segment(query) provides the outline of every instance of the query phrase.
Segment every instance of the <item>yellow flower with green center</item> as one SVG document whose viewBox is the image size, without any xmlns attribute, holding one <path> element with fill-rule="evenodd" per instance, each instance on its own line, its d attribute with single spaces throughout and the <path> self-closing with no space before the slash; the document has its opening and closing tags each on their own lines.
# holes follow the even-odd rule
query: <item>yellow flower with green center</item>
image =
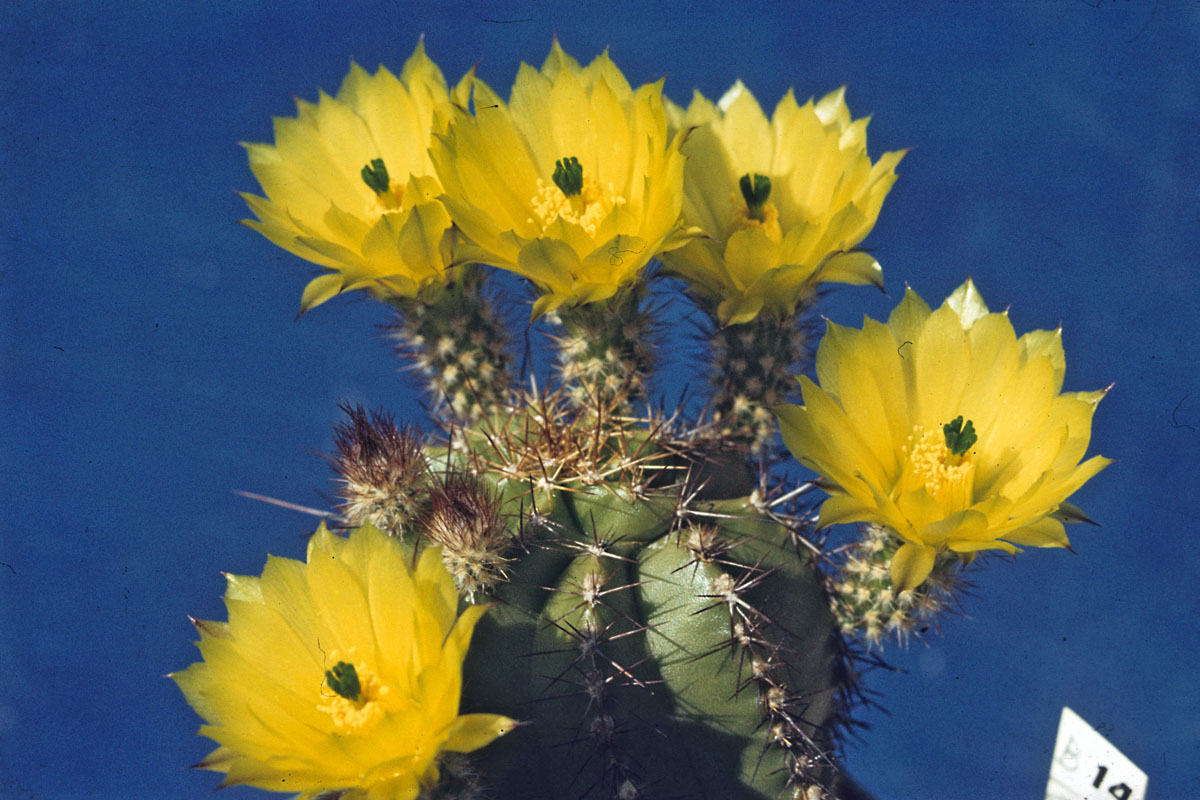
<svg viewBox="0 0 1200 800">
<path fill-rule="evenodd" d="M 870 254 L 853 250 L 873 228 L 884 199 L 896 179 L 895 168 L 905 151 L 888 152 L 872 165 L 866 150 L 867 118 L 852 121 L 841 89 L 800 107 L 789 89 L 769 120 L 751 93 L 738 81 L 716 105 L 697 92 L 686 111 L 667 102 L 673 128 L 691 131 L 682 151 L 686 154 L 684 218 L 707 235 L 662 257 L 669 271 L 690 282 L 694 291 L 715 307 L 722 325 L 751 322 L 764 308 L 786 317 L 823 282 L 882 285 L 882 270 Z"/>
<path fill-rule="evenodd" d="M 307 563 L 270 556 L 261 577 L 228 576 L 228 622 L 197 621 L 203 660 L 172 676 L 189 702 L 208 723 L 199 732 L 221 745 L 197 766 L 228 773 L 221 786 L 244 784 L 264 789 L 297 793 L 304 800 L 344 789 L 343 800 L 359 798 L 409 800 L 438 780 L 440 753 L 475 751 L 510 729 L 514 721 L 494 714 L 458 714 L 463 662 L 473 629 L 486 607 L 470 606 L 459 616 L 456 588 L 436 548 L 426 548 L 413 568 L 397 541 L 368 526 L 356 530 L 347 540 L 321 527 L 309 542 Z"/>
<path fill-rule="evenodd" d="M 379 296 L 415 296 L 423 286 L 440 283 L 453 260 L 450 218 L 437 199 L 442 192 L 427 153 L 432 132 L 447 110 L 451 97 L 444 77 L 419 44 L 398 78 L 382 66 L 373 76 L 354 63 L 335 98 L 322 92 L 316 105 L 298 100 L 297 118 L 275 118 L 275 144 L 246 144 L 250 165 L 266 196 L 242 195 L 258 219 L 242 221 L 284 249 L 331 270 L 311 281 L 302 293 L 301 313 L 344 291 L 364 288 Z"/>
<path fill-rule="evenodd" d="M 480 79 L 474 81 L 474 113 L 457 108 L 447 134 L 436 136 L 430 152 L 446 193 L 442 199 L 457 226 L 476 246 L 470 258 L 521 274 L 534 283 L 543 294 L 534 305 L 534 317 L 563 306 L 605 300 L 638 278 L 646 264 L 658 253 L 682 243 L 679 225 L 683 174 L 682 135 L 669 139 L 661 95 L 661 81 L 633 90 L 606 53 L 583 69 L 556 42 L 540 71 L 522 63 L 508 104 Z"/>
<path fill-rule="evenodd" d="M 1006 313 L 990 313 L 969 279 L 935 312 L 911 289 L 885 324 L 866 318 L 862 331 L 830 324 L 815 358 L 819 385 L 801 376 L 804 405 L 776 407 L 785 444 L 796 458 L 822 476 L 831 496 L 820 509 L 820 526 L 846 522 L 872 522 L 885 526 L 904 541 L 890 564 L 893 583 L 900 589 L 915 588 L 926 579 L 940 551 L 969 555 L 988 548 L 1014 553 L 1018 546 L 1068 547 L 1063 521 L 1087 519 L 1065 499 L 1111 461 L 1098 455 L 1080 463 L 1088 447 L 1093 413 L 1105 391 L 1061 393 L 1065 364 L 1060 331 L 1034 331 L 1017 338 Z"/>
</svg>

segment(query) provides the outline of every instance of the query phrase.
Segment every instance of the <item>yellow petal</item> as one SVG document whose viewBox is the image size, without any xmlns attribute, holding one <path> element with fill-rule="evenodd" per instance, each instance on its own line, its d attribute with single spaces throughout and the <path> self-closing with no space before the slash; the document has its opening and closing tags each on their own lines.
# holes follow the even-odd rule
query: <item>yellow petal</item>
<svg viewBox="0 0 1200 800">
<path fill-rule="evenodd" d="M 805 405 L 776 408 L 785 445 L 801 463 L 820 474 L 831 497 L 821 508 L 819 525 L 861 521 L 882 526 L 909 543 L 892 567 L 898 585 L 914 586 L 924 579 L 935 549 L 947 549 L 965 556 L 987 549 L 1015 553 L 1018 545 L 1067 546 L 1063 521 L 1087 521 L 1066 499 L 1111 461 L 1098 455 L 1081 463 L 1089 443 L 1093 413 L 1104 392 L 1058 394 L 1065 364 L 1058 332 L 1036 332 L 1018 340 L 1007 315 L 991 313 L 969 280 L 935 312 L 911 289 L 884 325 L 867 319 L 861 331 L 831 324 L 817 351 L 816 372 L 819 385 L 800 377 Z M 962 451 L 944 426 L 958 418 L 971 423 L 977 438 Z"/>
<path fill-rule="evenodd" d="M 893 557 L 890 566 L 890 574 L 893 585 L 897 592 L 905 591 L 917 588 L 926 580 L 934 565 L 936 554 L 936 548 L 910 542 L 907 542 L 899 548 Z"/>
<path fill-rule="evenodd" d="M 419 42 L 399 79 L 383 67 L 373 76 L 353 62 L 336 98 L 320 92 L 317 104 L 297 101 L 297 117 L 275 119 L 275 144 L 246 144 L 251 167 L 267 198 L 242 195 L 258 219 L 245 223 L 288 251 L 340 273 L 342 282 L 335 284 L 334 276 L 323 276 L 308 285 L 301 302 L 302 313 L 347 288 L 370 288 L 376 295 L 414 295 L 421 285 L 442 276 L 445 263 L 438 248 L 432 248 L 427 261 L 413 257 L 418 252 L 410 247 L 407 258 L 396 253 L 404 248 L 398 241 L 382 242 L 381 237 L 399 235 L 403 225 L 380 224 L 388 214 L 411 207 L 417 199 L 431 200 L 441 193 L 427 152 L 436 126 L 449 119 L 449 93 L 444 79 Z M 389 186 L 378 193 L 363 179 L 363 169 L 380 159 L 387 172 Z M 424 198 L 405 196 L 413 177 L 436 188 Z"/>
<path fill-rule="evenodd" d="M 303 314 L 320 304 L 330 299 L 341 291 L 343 279 L 340 273 L 332 273 L 318 276 L 307 284 L 302 295 L 299 314 Z"/>
<path fill-rule="evenodd" d="M 823 529 L 835 524 L 870 521 L 876 518 L 878 511 L 874 506 L 864 505 L 860 500 L 846 495 L 834 495 L 826 500 L 821 506 L 817 528 Z"/>
<path fill-rule="evenodd" d="M 873 285 L 882 290 L 883 286 L 882 268 L 872 255 L 859 251 L 833 254 L 822 262 L 816 274 L 816 281 L 858 285 Z"/>
<path fill-rule="evenodd" d="M 730 237 L 725 247 L 724 258 L 733 286 L 738 289 L 744 289 L 752 284 L 763 272 L 776 266 L 778 255 L 778 246 L 759 230 L 743 230 L 735 233 Z"/>
<path fill-rule="evenodd" d="M 307 563 L 271 557 L 260 578 L 230 575 L 227 597 L 229 624 L 205 623 L 200 626 L 203 661 L 173 675 L 185 697 L 208 722 L 200 731 L 221 745 L 200 766 L 227 773 L 223 785 L 242 784 L 309 794 L 348 790 L 354 796 L 415 797 L 418 787 L 436 779 L 439 753 L 480 748 L 513 724 L 507 718 L 486 714 L 458 717 L 463 663 L 473 627 L 486 609 L 477 605 L 457 615 L 457 592 L 436 548 L 426 548 L 411 567 L 399 543 L 367 525 L 342 538 L 322 526 L 309 541 Z M 346 696 L 349 685 L 333 690 L 347 669 L 357 678 L 356 697 Z"/>
<path fill-rule="evenodd" d="M 1037 547 L 1066 547 L 1070 545 L 1062 522 L 1051 517 L 1046 517 L 1032 524 L 1004 535 L 1005 539 L 1015 544 Z"/>
<path fill-rule="evenodd" d="M 497 738 L 511 731 L 516 725 L 515 721 L 507 717 L 490 714 L 469 714 L 457 716 L 444 749 L 455 752 L 471 752 L 488 744 Z"/>
<path fill-rule="evenodd" d="M 947 298 L 946 302 L 958 315 L 964 330 L 970 329 L 977 321 L 989 313 L 987 306 L 972 281 L 969 278 Z"/>
</svg>

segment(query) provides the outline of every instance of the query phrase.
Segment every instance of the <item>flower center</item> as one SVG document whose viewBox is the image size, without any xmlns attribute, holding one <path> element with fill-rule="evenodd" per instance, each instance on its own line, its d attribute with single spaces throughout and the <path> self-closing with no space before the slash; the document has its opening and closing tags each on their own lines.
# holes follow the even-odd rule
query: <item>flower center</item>
<svg viewBox="0 0 1200 800">
<path fill-rule="evenodd" d="M 764 209 L 771 192 L 771 182 L 768 176 L 756 173 L 748 173 L 739 179 L 739 187 L 746 204 L 749 217 L 760 221 L 764 219 Z"/>
<path fill-rule="evenodd" d="M 952 447 L 958 440 L 947 443 L 948 435 L 942 430 L 926 430 L 918 424 L 901 449 L 907 456 L 901 483 L 902 488 L 911 490 L 923 486 L 929 495 L 947 507 L 962 509 L 969 508 L 972 503 L 974 476 L 974 464 L 967 448 L 957 454 Z"/>
<path fill-rule="evenodd" d="M 369 203 L 366 210 L 367 216 L 377 218 L 387 213 L 395 212 L 401 209 L 404 191 L 404 185 L 390 178 L 384 161 L 380 158 L 376 158 L 363 167 L 360 174 L 364 182 L 374 193 L 374 198 Z"/>
<path fill-rule="evenodd" d="M 338 733 L 345 734 L 368 734 L 387 713 L 385 699 L 390 691 L 367 666 L 362 660 L 355 664 L 339 659 L 332 669 L 326 671 L 318 705 L 319 710 L 329 714 Z M 330 656 L 336 658 L 336 652 Z"/>
<path fill-rule="evenodd" d="M 584 176 L 582 167 L 576 157 L 567 157 L 556 161 L 552 178 L 554 186 L 548 185 L 542 178 L 538 179 L 536 193 L 530 202 L 536 221 L 543 231 L 558 219 L 579 225 L 593 238 L 601 223 L 614 207 L 625 204 L 627 199 L 617 194 L 614 186 L 610 183 L 602 188 L 593 178 Z M 535 218 L 530 216 L 526 222 L 534 224 Z"/>
<path fill-rule="evenodd" d="M 602 186 L 589 177 L 581 177 L 579 191 L 569 195 L 556 184 L 548 184 L 542 179 L 538 179 L 537 190 L 531 201 L 534 216 L 526 221 L 538 224 L 543 231 L 557 219 L 579 225 L 591 236 L 595 236 L 600 224 L 614 208 L 627 202 L 625 197 L 618 195 L 612 183 Z"/>
<path fill-rule="evenodd" d="M 742 230 L 758 230 L 764 233 L 775 244 L 781 243 L 783 237 L 779 219 L 779 211 L 773 203 L 767 202 L 760 206 L 757 212 L 760 216 L 756 217 L 749 207 L 743 201 L 739 193 L 735 192 L 730 196 L 734 209 L 730 233 Z"/>
<path fill-rule="evenodd" d="M 731 200 L 734 210 L 730 233 L 742 230 L 761 230 L 774 244 L 779 244 L 782 239 L 778 208 L 768 201 L 771 191 L 771 181 L 767 176 L 756 173 L 748 173 L 739 179 L 739 192 L 731 193 Z"/>
</svg>

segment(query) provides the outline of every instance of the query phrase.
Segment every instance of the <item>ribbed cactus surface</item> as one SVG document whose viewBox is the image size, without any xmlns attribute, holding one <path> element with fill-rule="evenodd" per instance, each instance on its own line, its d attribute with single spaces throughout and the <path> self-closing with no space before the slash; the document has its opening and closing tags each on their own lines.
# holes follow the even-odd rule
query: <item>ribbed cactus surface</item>
<svg viewBox="0 0 1200 800">
<path fill-rule="evenodd" d="M 818 575 L 789 532 L 742 500 L 694 500 L 690 508 L 707 518 L 700 524 L 668 498 L 624 508 L 624 498 L 605 496 L 603 487 L 585 494 L 560 493 L 553 513 L 522 540 L 523 549 L 511 565 L 511 580 L 495 587 L 496 606 L 480 627 L 465 672 L 465 703 L 482 703 L 533 724 L 485 755 L 502 797 L 713 797 L 746 798 L 792 796 L 790 786 L 831 777 L 819 761 L 830 744 L 827 728 L 837 714 L 840 663 L 831 636 L 832 621 Z"/>
<path fill-rule="evenodd" d="M 477 629 L 463 673 L 463 713 L 483 708 L 529 723 L 471 758 L 471 765 L 447 769 L 441 798 L 736 798 L 817 797 L 836 792 L 837 777 L 830 758 L 841 714 L 846 670 L 822 578 L 793 520 L 774 514 L 760 498 L 740 455 L 730 458 L 672 438 L 664 426 L 607 413 L 562 394 L 519 398 L 503 412 L 452 432 L 447 445 L 426 448 L 428 471 L 416 511 L 391 531 L 417 547 L 438 546 L 466 601 L 492 606 Z M 388 420 L 355 412 L 364 456 L 379 454 L 371 440 L 395 441 Z M 356 449 L 348 428 L 340 450 L 352 457 Z"/>
</svg>

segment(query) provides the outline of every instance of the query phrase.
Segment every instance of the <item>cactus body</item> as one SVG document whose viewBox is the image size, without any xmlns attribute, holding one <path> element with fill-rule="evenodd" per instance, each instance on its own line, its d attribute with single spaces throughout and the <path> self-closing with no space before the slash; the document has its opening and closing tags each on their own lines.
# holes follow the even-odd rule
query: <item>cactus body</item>
<svg viewBox="0 0 1200 800">
<path fill-rule="evenodd" d="M 634 412 L 644 392 L 649 355 L 638 348 L 646 327 L 636 291 L 606 309 L 579 307 L 564 311 L 558 387 L 548 392 L 483 392 L 456 412 L 442 447 L 424 447 L 429 476 L 414 489 L 420 509 L 392 531 L 413 547 L 438 546 L 465 603 L 488 604 L 464 666 L 461 711 L 503 714 L 527 724 L 449 770 L 429 800 L 458 800 L 474 792 L 502 800 L 709 798 L 752 800 L 838 797 L 846 792 L 833 762 L 850 671 L 823 577 L 800 534 L 801 522 L 769 511 L 746 463 L 747 451 L 762 448 L 766 435 L 753 424 L 715 431 L 705 424 L 682 430 Z M 781 366 L 795 358 L 794 337 L 771 326 Z M 425 335 L 410 337 L 413 349 L 434 357 L 454 355 Z M 381 450 L 367 445 L 396 438 L 372 429 L 365 445 L 345 449 L 344 459 Z M 760 413 L 775 397 L 750 380 Z M 431 394 L 446 396 L 444 381 L 431 380 Z M 608 355 L 580 360 L 579 347 Z M 366 470 L 351 462 L 340 473 L 356 475 Z"/>
<path fill-rule="evenodd" d="M 593 430 L 596 439 L 620 438 L 598 449 L 584 476 L 559 473 L 552 488 L 489 465 L 514 463 L 514 449 L 540 446 L 510 434 L 530 429 L 510 416 L 491 430 L 485 425 L 435 462 L 470 473 L 491 487 L 510 530 L 505 576 L 473 599 L 495 605 L 479 625 L 464 671 L 463 711 L 485 708 L 531 723 L 480 755 L 478 767 L 495 798 L 801 798 L 810 786 L 832 787 L 835 775 L 830 758 L 844 675 L 822 578 L 793 531 L 743 497 L 722 496 L 751 486 L 743 466 L 718 465 L 723 480 L 702 481 L 696 460 L 689 463 L 667 447 L 645 441 L 646 427 Z M 581 412 L 567 424 L 597 426 L 595 418 Z M 637 460 L 628 457 L 635 430 L 643 439 Z"/>
</svg>

